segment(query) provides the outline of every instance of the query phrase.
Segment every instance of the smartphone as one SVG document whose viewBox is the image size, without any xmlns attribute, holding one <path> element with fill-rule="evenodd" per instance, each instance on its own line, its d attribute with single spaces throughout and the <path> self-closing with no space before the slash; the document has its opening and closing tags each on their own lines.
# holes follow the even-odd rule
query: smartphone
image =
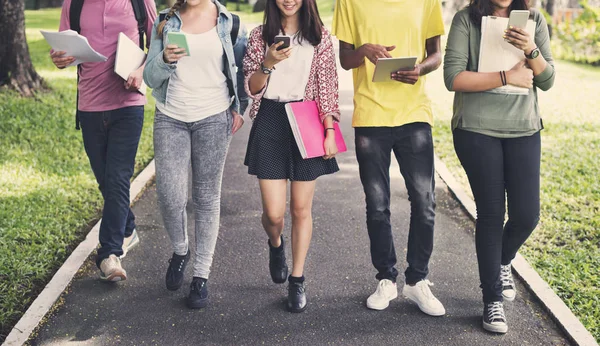
<svg viewBox="0 0 600 346">
<path fill-rule="evenodd" d="M 510 13 L 509 20 L 507 28 L 511 27 L 516 27 L 521 29 L 525 29 L 530 15 L 530 11 L 526 10 L 512 10 Z"/>
<path fill-rule="evenodd" d="M 274 38 L 274 44 L 276 44 L 280 42 L 285 42 L 277 49 L 278 51 L 284 49 L 289 48 L 291 43 L 291 39 L 289 36 L 285 36 L 279 35 Z"/>
<path fill-rule="evenodd" d="M 191 56 L 190 53 L 185 34 L 184 34 L 180 32 L 168 32 L 167 34 L 168 44 L 174 44 L 181 48 L 185 49 L 185 54 L 186 52 L 187 56 Z"/>
</svg>

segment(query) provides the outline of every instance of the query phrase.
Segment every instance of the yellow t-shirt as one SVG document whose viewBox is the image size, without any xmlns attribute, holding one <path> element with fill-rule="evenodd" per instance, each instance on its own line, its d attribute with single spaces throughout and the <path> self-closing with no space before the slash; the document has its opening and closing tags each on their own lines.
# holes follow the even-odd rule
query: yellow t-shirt
<svg viewBox="0 0 600 346">
<path fill-rule="evenodd" d="M 339 40 L 353 45 L 357 48 L 368 43 L 397 47 L 389 53 L 394 57 L 416 56 L 418 64 L 426 58 L 426 39 L 445 34 L 440 0 L 337 0 L 333 24 L 333 33 Z M 433 125 L 433 116 L 429 98 L 425 92 L 425 77 L 421 76 L 414 86 L 395 81 L 372 83 L 375 65 L 365 58 L 365 64 L 353 70 L 354 90 L 354 106 L 353 127 L 394 127 L 416 122 L 426 122 Z"/>
</svg>

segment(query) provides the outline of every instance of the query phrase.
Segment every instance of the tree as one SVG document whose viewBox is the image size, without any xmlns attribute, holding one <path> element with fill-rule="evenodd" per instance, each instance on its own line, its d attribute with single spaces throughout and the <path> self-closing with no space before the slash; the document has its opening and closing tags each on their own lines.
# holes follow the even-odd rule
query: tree
<svg viewBox="0 0 600 346">
<path fill-rule="evenodd" d="M 253 7 L 253 12 L 262 12 L 265 10 L 267 2 L 267 0 L 257 0 Z"/>
<path fill-rule="evenodd" d="M 0 0 L 0 86 L 8 85 L 7 86 L 14 89 L 24 96 L 33 96 L 35 90 L 41 88 L 43 84 L 43 80 L 37 73 L 32 64 L 26 39 L 25 30 L 24 11 L 25 5 L 24 0 Z"/>
</svg>

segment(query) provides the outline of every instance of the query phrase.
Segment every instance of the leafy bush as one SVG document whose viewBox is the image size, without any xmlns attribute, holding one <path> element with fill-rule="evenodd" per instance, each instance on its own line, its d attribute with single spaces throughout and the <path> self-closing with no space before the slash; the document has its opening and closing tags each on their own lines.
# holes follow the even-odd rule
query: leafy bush
<svg viewBox="0 0 600 346">
<path fill-rule="evenodd" d="M 555 56 L 560 59 L 600 66 L 600 9 L 589 6 L 587 1 L 582 1 L 583 13 L 572 21 L 566 21 L 555 26 L 554 31 L 554 39 L 552 44 Z"/>
</svg>

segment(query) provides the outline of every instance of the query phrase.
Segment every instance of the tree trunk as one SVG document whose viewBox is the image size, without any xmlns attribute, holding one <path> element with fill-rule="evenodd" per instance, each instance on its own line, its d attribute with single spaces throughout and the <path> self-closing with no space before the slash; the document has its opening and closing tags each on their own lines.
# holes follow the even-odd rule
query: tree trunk
<svg viewBox="0 0 600 346">
<path fill-rule="evenodd" d="M 547 0 L 545 5 L 545 9 L 546 11 L 552 19 L 554 19 L 555 7 L 555 0 Z M 553 29 L 552 22 L 550 23 L 546 23 L 548 24 L 549 38 L 552 39 L 553 35 Z"/>
<path fill-rule="evenodd" d="M 262 12 L 265 10 L 267 2 L 267 0 L 259 0 L 254 4 L 253 11 L 254 12 Z"/>
<path fill-rule="evenodd" d="M 0 86 L 7 85 L 17 91 L 24 96 L 33 96 L 36 89 L 40 89 L 43 84 L 42 78 L 36 72 L 31 62 L 25 33 L 24 10 L 24 0 L 0 0 Z"/>
</svg>

